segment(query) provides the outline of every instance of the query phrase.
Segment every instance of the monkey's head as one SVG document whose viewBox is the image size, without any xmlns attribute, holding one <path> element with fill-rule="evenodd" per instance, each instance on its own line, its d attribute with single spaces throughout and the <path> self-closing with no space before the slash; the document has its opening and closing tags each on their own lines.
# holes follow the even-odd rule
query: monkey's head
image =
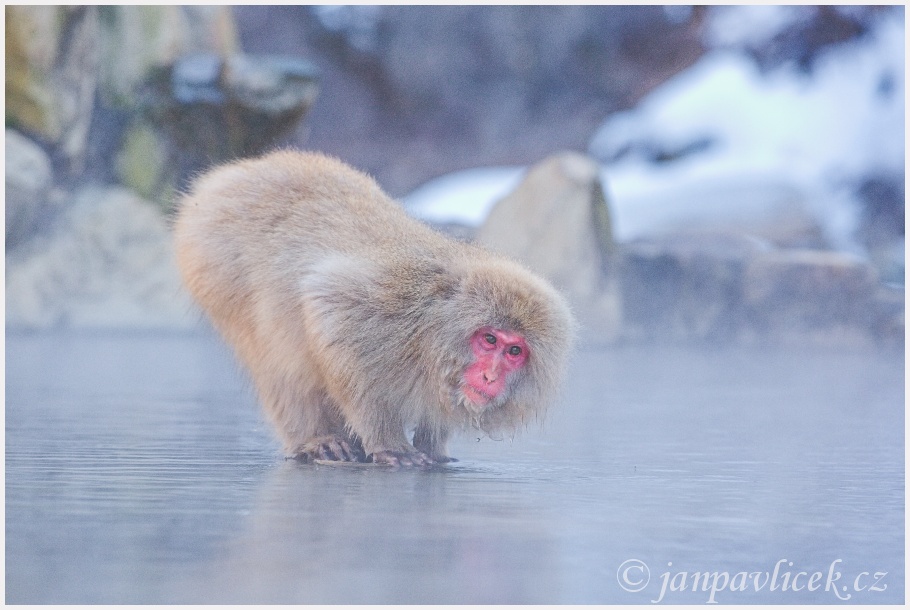
<svg viewBox="0 0 910 610">
<path fill-rule="evenodd" d="M 563 376 L 575 329 L 575 322 L 565 301 L 548 283 L 513 262 L 497 259 L 486 259 L 467 266 L 460 275 L 460 283 L 449 300 L 451 315 L 444 340 L 457 346 L 456 357 L 449 383 L 450 395 L 463 420 L 488 432 L 516 428 L 540 411 L 553 399 Z"/>
</svg>

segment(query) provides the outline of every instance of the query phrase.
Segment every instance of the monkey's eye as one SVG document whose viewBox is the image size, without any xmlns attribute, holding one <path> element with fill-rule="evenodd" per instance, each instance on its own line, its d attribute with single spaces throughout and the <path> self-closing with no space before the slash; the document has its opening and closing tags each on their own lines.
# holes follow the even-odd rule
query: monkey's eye
<svg viewBox="0 0 910 610">
<path fill-rule="evenodd" d="M 495 344 L 497 340 L 495 336 L 491 334 L 485 334 L 484 337 L 485 341 L 490 344 L 493 345 Z"/>
<path fill-rule="evenodd" d="M 513 356 L 517 356 L 522 353 L 520 352 L 522 351 L 520 347 L 516 345 L 509 348 L 508 353 Z"/>
</svg>

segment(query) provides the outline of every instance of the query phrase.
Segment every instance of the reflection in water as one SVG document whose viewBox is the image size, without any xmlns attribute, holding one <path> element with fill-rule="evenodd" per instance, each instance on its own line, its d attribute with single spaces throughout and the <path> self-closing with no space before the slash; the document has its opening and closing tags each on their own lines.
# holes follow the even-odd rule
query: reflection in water
<svg viewBox="0 0 910 610">
<path fill-rule="evenodd" d="M 450 448 L 463 461 L 428 471 L 308 465 L 283 460 L 246 384 L 214 337 L 187 335 L 12 335 L 7 337 L 6 474 L 6 587 L 8 603 L 332 603 L 647 603 L 662 596 L 665 602 L 705 602 L 710 591 L 692 589 L 693 573 L 777 572 L 777 589 L 728 586 L 713 597 L 720 602 L 830 603 L 848 594 L 855 603 L 901 603 L 904 590 L 903 354 L 897 353 L 621 347 L 607 350 L 586 349 L 577 354 L 563 404 L 552 409 L 541 426 L 502 442 L 465 435 Z M 824 573 L 816 590 L 781 590 L 781 577 L 787 572 Z M 617 568 L 631 558 L 647 564 L 650 578 L 634 587 L 617 579 Z M 887 571 L 875 591 L 860 574 Z M 832 564 L 842 577 L 827 584 Z"/>
<path fill-rule="evenodd" d="M 270 471 L 257 498 L 253 512 L 243 529 L 225 545 L 223 557 L 207 566 L 201 581 L 207 583 L 206 591 L 196 591 L 193 601 L 349 603 L 367 603 L 377 600 L 389 603 L 430 603 L 439 599 L 457 603 L 527 603 L 549 594 L 555 583 L 552 575 L 553 537 L 519 494 L 510 494 L 490 480 L 475 480 L 452 465 L 432 471 L 396 471 L 379 467 L 331 468 L 287 462 Z M 239 591 L 231 585 L 244 578 L 249 579 Z"/>
</svg>

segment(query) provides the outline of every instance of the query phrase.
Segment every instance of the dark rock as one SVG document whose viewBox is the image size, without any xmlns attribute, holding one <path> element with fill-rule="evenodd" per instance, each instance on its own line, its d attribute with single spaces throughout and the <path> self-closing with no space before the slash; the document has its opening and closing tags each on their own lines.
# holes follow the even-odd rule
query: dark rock
<svg viewBox="0 0 910 610">
<path fill-rule="evenodd" d="M 857 236 L 861 244 L 865 247 L 883 280 L 903 285 L 905 269 L 905 197 L 904 174 L 894 175 L 877 175 L 868 177 L 859 187 L 858 193 L 864 204 L 860 214 L 860 224 Z"/>
<path fill-rule="evenodd" d="M 871 24 L 883 7 L 862 6 L 846 7 L 824 6 L 804 7 L 805 13 L 802 19 L 796 20 L 781 31 L 770 41 L 759 47 L 749 48 L 753 56 L 766 71 L 788 62 L 794 63 L 806 72 L 810 72 L 825 52 L 833 45 L 865 35 L 871 28 Z"/>
<path fill-rule="evenodd" d="M 221 6 L 186 6 L 164 5 L 149 6 L 107 5 L 99 8 L 101 31 L 100 41 L 101 53 L 99 96 L 102 105 L 135 111 L 143 84 L 157 69 L 172 65 L 182 56 L 199 53 L 225 57 L 237 52 L 238 46 L 231 7 Z M 205 70 L 202 66 L 195 65 L 191 68 Z"/>
<path fill-rule="evenodd" d="M 210 53 L 199 53 L 186 56 L 175 63 L 171 76 L 171 89 L 175 101 L 179 104 L 193 104 L 200 103 L 223 104 L 226 98 L 221 88 L 221 79 L 223 64 L 221 57 Z"/>
<path fill-rule="evenodd" d="M 144 107 L 152 123 L 160 127 L 174 143 L 179 159 L 179 183 L 183 184 L 187 177 L 216 162 L 262 153 L 290 134 L 312 105 L 318 90 L 318 73 L 314 66 L 300 59 L 287 57 L 235 55 L 223 60 L 215 54 L 196 53 L 182 57 L 170 68 L 162 71 L 150 80 L 145 90 Z"/>
<path fill-rule="evenodd" d="M 224 87 L 232 99 L 242 106 L 275 116 L 279 116 L 289 112 L 305 112 L 314 101 L 318 89 L 319 71 L 313 64 L 295 57 L 283 56 L 267 56 L 235 55 L 228 58 L 225 74 Z"/>
</svg>

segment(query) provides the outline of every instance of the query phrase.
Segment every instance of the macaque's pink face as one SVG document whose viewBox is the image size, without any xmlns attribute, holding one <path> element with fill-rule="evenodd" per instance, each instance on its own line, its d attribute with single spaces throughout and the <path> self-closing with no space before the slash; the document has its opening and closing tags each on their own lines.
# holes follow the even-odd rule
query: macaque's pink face
<svg viewBox="0 0 910 610">
<path fill-rule="evenodd" d="M 530 352 L 522 335 L 490 327 L 483 327 L 475 332 L 469 341 L 475 360 L 465 371 L 463 391 L 469 402 L 479 407 L 483 407 L 500 395 L 506 387 L 509 376 L 526 364 Z"/>
</svg>

